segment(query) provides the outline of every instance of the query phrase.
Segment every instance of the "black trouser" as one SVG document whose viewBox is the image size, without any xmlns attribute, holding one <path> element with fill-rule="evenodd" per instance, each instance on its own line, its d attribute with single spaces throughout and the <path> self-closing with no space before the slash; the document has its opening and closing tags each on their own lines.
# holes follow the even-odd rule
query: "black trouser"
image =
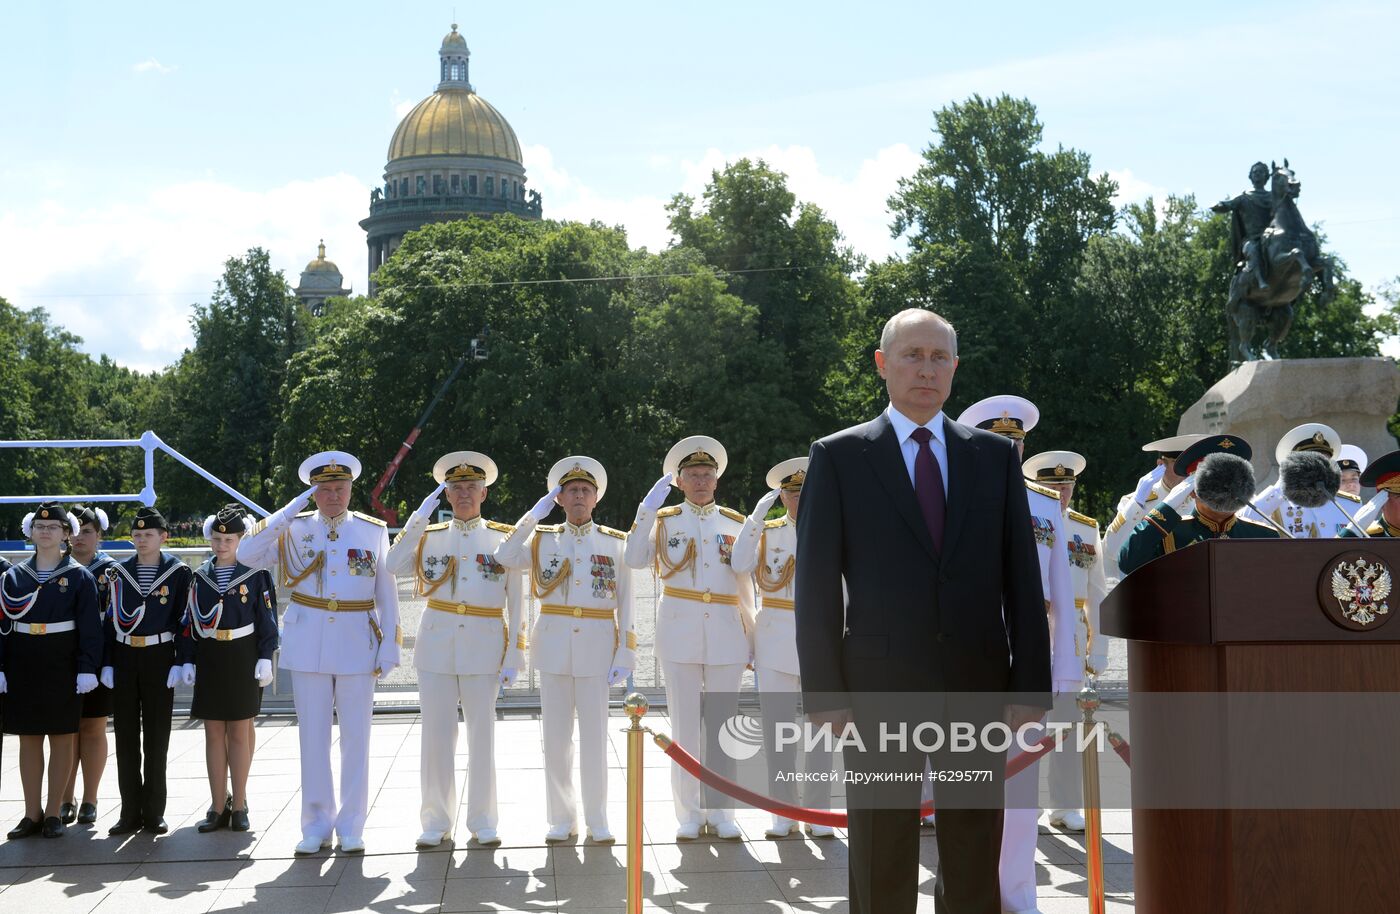
<svg viewBox="0 0 1400 914">
<path fill-rule="evenodd" d="M 167 799 L 166 770 L 173 704 L 173 690 L 166 687 L 169 671 L 175 662 L 174 645 L 169 642 L 141 648 L 116 643 L 112 659 L 114 670 L 113 715 L 122 819 L 138 818 L 147 823 L 153 823 L 163 817 Z"/>
</svg>

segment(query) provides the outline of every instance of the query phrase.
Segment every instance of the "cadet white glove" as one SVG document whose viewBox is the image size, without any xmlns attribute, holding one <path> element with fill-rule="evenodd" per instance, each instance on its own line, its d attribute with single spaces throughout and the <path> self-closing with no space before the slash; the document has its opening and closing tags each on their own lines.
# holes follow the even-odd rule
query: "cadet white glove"
<svg viewBox="0 0 1400 914">
<path fill-rule="evenodd" d="M 673 477 L 671 473 L 667 473 L 656 482 L 644 498 L 641 503 L 644 508 L 653 511 L 659 509 L 669 494 Z"/>
<path fill-rule="evenodd" d="M 266 686 L 272 683 L 273 677 L 272 664 L 270 659 L 260 659 L 256 661 L 253 676 L 258 682 L 260 686 Z"/>
<path fill-rule="evenodd" d="M 756 504 L 750 516 L 750 518 L 757 522 L 762 522 L 773 505 L 779 498 L 780 490 L 775 488 L 763 496 Z"/>
<path fill-rule="evenodd" d="M 167 678 L 166 685 L 166 689 L 173 689 L 180 683 L 182 676 L 182 668 L 179 664 L 170 668 Z"/>
<path fill-rule="evenodd" d="M 442 493 L 445 489 L 447 484 L 445 482 L 438 485 L 429 496 L 424 499 L 415 513 L 421 516 L 430 516 L 440 503 Z"/>
<path fill-rule="evenodd" d="M 562 491 L 562 487 L 556 485 L 532 507 L 531 514 L 537 522 L 542 522 L 552 511 L 556 505 L 555 497 Z"/>
<path fill-rule="evenodd" d="M 100 683 L 106 688 L 110 689 L 114 688 L 114 671 L 112 666 L 106 666 L 101 669 L 99 679 Z"/>
<path fill-rule="evenodd" d="M 0 671 L 0 694 L 5 694 L 7 691 L 7 683 L 4 674 Z"/>
<path fill-rule="evenodd" d="M 614 666 L 610 668 L 608 676 L 608 683 L 609 687 L 613 687 L 625 682 L 628 676 L 632 672 L 630 668 Z"/>
<path fill-rule="evenodd" d="M 1134 494 L 1134 500 L 1141 506 L 1145 507 L 1152 489 L 1165 475 L 1166 465 L 1160 464 L 1140 478 L 1139 482 Z"/>
<path fill-rule="evenodd" d="M 501 669 L 499 676 L 500 685 L 503 687 L 510 687 L 516 679 L 518 671 L 514 668 L 507 667 Z"/>
<path fill-rule="evenodd" d="M 387 679 L 397 667 L 398 663 L 392 663 L 381 666 L 378 676 L 378 681 L 383 681 Z"/>
<path fill-rule="evenodd" d="M 1163 502 L 1164 506 L 1169 507 L 1180 514 L 1194 492 L 1194 476 L 1188 476 L 1171 491 Z"/>
<path fill-rule="evenodd" d="M 196 677 L 196 669 L 194 664 L 187 663 L 182 665 L 181 670 L 181 680 L 184 685 L 188 687 L 194 685 Z"/>
<path fill-rule="evenodd" d="M 98 684 L 97 676 L 90 673 L 78 673 L 76 679 L 76 690 L 78 694 L 86 694 L 96 689 Z"/>
</svg>

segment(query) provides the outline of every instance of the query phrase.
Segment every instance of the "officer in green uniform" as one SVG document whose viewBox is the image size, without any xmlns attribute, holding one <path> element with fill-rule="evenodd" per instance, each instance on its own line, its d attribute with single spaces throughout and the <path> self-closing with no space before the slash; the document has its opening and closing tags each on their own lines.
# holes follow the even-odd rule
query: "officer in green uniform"
<svg viewBox="0 0 1400 914">
<path fill-rule="evenodd" d="M 1386 454 L 1371 462 L 1362 474 L 1360 480 L 1362 486 L 1375 488 L 1378 494 L 1384 493 L 1386 498 L 1381 507 L 1379 517 L 1365 528 L 1366 535 L 1373 537 L 1400 537 L 1400 449 Z M 1358 537 L 1356 531 L 1349 526 L 1338 535 L 1342 537 Z"/>
<path fill-rule="evenodd" d="M 1278 533 L 1271 527 L 1239 517 L 1236 512 L 1253 493 L 1253 474 L 1248 462 L 1252 452 L 1246 440 L 1234 435 L 1207 436 L 1185 449 L 1176 460 L 1173 471 L 1184 479 L 1167 497 L 1138 524 L 1120 552 L 1119 565 L 1125 575 L 1153 559 L 1195 543 L 1209 539 L 1278 538 Z M 1222 506 L 1212 507 L 1206 500 L 1222 490 L 1228 490 L 1231 501 L 1239 505 L 1235 510 L 1220 510 Z M 1229 455 L 1235 459 L 1223 458 L 1206 462 L 1207 457 L 1214 454 Z M 1193 503 L 1194 510 L 1181 514 L 1189 501 Z"/>
</svg>

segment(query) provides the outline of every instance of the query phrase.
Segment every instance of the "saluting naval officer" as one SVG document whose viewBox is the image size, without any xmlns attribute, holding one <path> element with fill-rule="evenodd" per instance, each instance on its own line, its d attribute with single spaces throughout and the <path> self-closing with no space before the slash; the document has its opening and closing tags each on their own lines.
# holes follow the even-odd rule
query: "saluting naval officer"
<svg viewBox="0 0 1400 914">
<path fill-rule="evenodd" d="M 738 573 L 731 565 L 733 547 L 746 516 L 714 502 L 716 487 L 727 465 L 727 452 L 715 438 L 699 435 L 682 439 L 669 450 L 663 465 L 664 474 L 642 501 L 627 540 L 626 563 L 635 569 L 653 567 L 663 586 L 657 612 L 655 651 L 665 678 L 668 712 L 677 742 L 694 753 L 700 745 L 702 714 L 711 721 L 728 720 L 737 710 L 737 694 L 745 667 L 752 661 L 754 620 L 752 575 Z M 678 766 L 672 766 L 671 779 L 674 805 L 678 821 L 677 840 L 694 840 L 708 824 L 721 839 L 738 840 L 743 836 L 730 807 L 704 808 L 700 783 Z M 730 766 L 717 741 L 717 728 L 710 728 L 704 750 L 705 763 L 722 773 Z M 661 508 L 673 480 L 686 496 L 682 505 Z"/>
<path fill-rule="evenodd" d="M 1373 520 L 1362 527 L 1368 537 L 1400 537 L 1400 451 L 1392 451 L 1371 462 L 1360 476 L 1360 485 L 1374 487 L 1377 491 L 1377 497 L 1372 503 L 1380 506 Z M 1339 535 L 1345 537 L 1359 537 L 1358 533 L 1350 526 Z"/>
<path fill-rule="evenodd" d="M 1208 436 L 1185 449 L 1175 462 L 1174 471 L 1182 480 L 1136 527 L 1120 553 L 1119 564 L 1125 576 L 1153 559 L 1208 539 L 1278 538 L 1279 534 L 1273 527 L 1247 519 L 1239 506 L 1247 503 L 1255 482 L 1249 460 L 1252 453 L 1250 445 L 1241 437 L 1226 434 Z"/>
<path fill-rule="evenodd" d="M 237 560 L 253 569 L 280 566 L 283 587 L 292 590 L 283 621 L 280 665 L 291 672 L 299 732 L 302 802 L 302 839 L 295 847 L 296 854 L 310 854 L 330 845 L 333 830 L 343 852 L 363 853 L 363 832 L 368 806 L 369 745 L 375 677 L 385 678 L 399 665 L 401 641 L 396 583 L 387 566 L 388 536 L 383 521 L 349 509 L 352 482 L 360 475 L 360 461 L 345 452 L 327 451 L 308 457 L 299 468 L 300 479 L 312 487 L 258 525 L 238 543 Z M 330 757 L 332 711 L 340 725 L 340 803 L 337 807 Z M 316 510 L 298 513 L 308 498 L 314 498 Z"/>
<path fill-rule="evenodd" d="M 1348 515 L 1334 498 L 1315 508 L 1299 506 L 1286 497 L 1281 471 L 1279 478 L 1259 493 L 1254 500 L 1254 507 L 1247 507 L 1240 513 L 1246 518 L 1267 524 L 1260 511 L 1284 528 L 1293 538 L 1332 538 L 1338 536 L 1349 526 Z M 1291 429 L 1277 442 L 1275 459 L 1280 468 L 1291 452 L 1318 453 L 1330 460 L 1341 451 L 1340 437 L 1334 429 L 1322 423 L 1305 423 Z"/>
<path fill-rule="evenodd" d="M 512 684 L 521 666 L 524 646 L 521 574 L 509 572 L 493 556 L 512 526 L 482 517 L 482 507 L 499 475 L 496 463 L 487 455 L 473 451 L 456 451 L 439 458 L 432 471 L 438 486 L 415 511 L 389 551 L 388 564 L 393 575 L 414 575 L 418 595 L 427 597 L 427 610 L 421 616 L 414 652 L 422 708 L 420 785 L 421 793 L 419 848 L 434 847 L 451 838 L 458 807 L 458 778 L 455 766 L 459 703 L 466 726 L 468 751 L 466 827 L 481 845 L 500 845 L 494 746 L 495 707 L 500 688 Z M 430 523 L 444 490 L 454 516 L 447 522 Z"/>
<path fill-rule="evenodd" d="M 796 521 L 809 457 L 787 459 L 768 470 L 765 482 L 771 490 L 760 499 L 745 522 L 734 547 L 732 566 L 736 572 L 755 574 L 760 604 L 757 612 L 754 639 L 754 664 L 764 721 L 763 730 L 773 797 L 796 806 L 800 800 L 793 775 L 798 771 L 796 744 L 777 751 L 776 730 L 779 723 L 796 723 L 801 686 L 795 627 Z M 814 779 L 805 781 L 801 802 L 809 808 L 829 808 L 830 780 Z M 807 775 L 832 772 L 832 751 L 819 745 L 806 752 L 803 770 Z M 794 820 L 775 814 L 765 834 L 772 839 L 787 836 L 798 826 Z M 807 833 L 818 838 L 834 837 L 834 829 L 825 825 L 807 825 Z M 786 512 L 780 517 L 767 521 L 767 511 L 780 499 Z"/>
<path fill-rule="evenodd" d="M 169 830 L 163 817 L 167 798 L 166 774 L 174 691 L 182 676 L 175 641 L 182 636 L 181 624 L 193 571 L 179 559 L 161 550 L 169 535 L 167 521 L 155 507 L 141 507 L 132 521 L 131 538 L 137 552 L 130 558 L 107 569 L 109 609 L 102 683 L 113 690 L 113 721 L 121 804 L 119 819 L 107 833 L 118 837 L 142 829 L 159 835 Z"/>
<path fill-rule="evenodd" d="M 1184 449 L 1205 437 L 1199 434 L 1185 434 L 1155 440 L 1142 446 L 1141 450 L 1155 455 L 1156 463 L 1152 470 L 1141 477 L 1135 491 L 1122 496 L 1117 505 L 1115 516 L 1109 525 L 1104 539 L 1105 557 L 1105 572 L 1111 586 L 1122 576 L 1118 566 L 1118 554 L 1141 519 L 1175 488 L 1182 480 L 1174 471 L 1174 463 Z"/>
<path fill-rule="evenodd" d="M 1076 656 L 1073 638 L 1077 623 L 1068 551 L 1066 547 L 1067 531 L 1058 492 L 1029 479 L 1024 480 L 1050 632 L 1053 701 L 1066 694 L 1076 693 L 1082 682 L 1082 659 Z M 1005 781 L 1005 801 L 999 871 L 1001 905 L 1005 912 L 1036 912 L 1036 872 L 1034 863 L 1040 812 L 1039 761 Z M 962 412 L 957 421 L 1013 440 L 1019 457 L 1023 459 L 1026 437 L 1039 424 L 1039 408 L 1029 400 L 1015 395 L 996 395 L 974 403 Z M 1051 817 L 1050 824 L 1068 831 L 1084 830 L 1082 820 Z M 924 795 L 924 801 L 935 800 L 930 784 Z"/>
<path fill-rule="evenodd" d="M 1107 639 L 1099 633 L 1099 617 L 1101 604 L 1108 591 L 1103 559 L 1103 547 L 1096 519 L 1072 509 L 1071 503 L 1076 484 L 1088 463 L 1082 455 L 1069 451 L 1046 451 L 1029 458 L 1022 467 L 1026 477 L 1059 493 L 1076 611 L 1074 649 L 1081 666 L 1081 679 L 1100 675 L 1107 663 Z M 1069 831 L 1082 831 L 1084 827 L 1082 807 L 1082 757 L 1077 751 L 1051 752 L 1047 763 L 1049 819 Z M 1067 690 L 1056 696 L 1050 720 L 1071 723 L 1080 719 L 1076 690 Z"/>
<path fill-rule="evenodd" d="M 564 841 L 577 832 L 576 802 L 572 783 L 574 718 L 577 714 L 583 811 L 588 837 L 601 844 L 615 841 L 607 822 L 607 719 L 609 687 L 621 684 L 635 667 L 636 635 L 634 625 L 631 569 L 623 562 L 627 534 L 593 522 L 593 511 L 607 490 L 607 473 L 597 460 L 577 454 L 557 461 L 547 475 L 548 492 L 518 523 L 515 530 L 497 550 L 497 558 L 508 567 L 527 569 L 534 597 L 540 602 L 540 612 L 529 641 L 532 663 L 539 672 L 546 783 L 547 844 Z M 564 508 L 566 521 L 557 525 L 542 525 L 556 503 Z"/>
</svg>

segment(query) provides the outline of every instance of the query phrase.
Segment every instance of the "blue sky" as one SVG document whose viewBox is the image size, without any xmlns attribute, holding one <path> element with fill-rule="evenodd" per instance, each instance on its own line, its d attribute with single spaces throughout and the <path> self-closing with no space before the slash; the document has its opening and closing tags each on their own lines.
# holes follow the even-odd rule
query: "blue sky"
<svg viewBox="0 0 1400 914">
<path fill-rule="evenodd" d="M 546 215 L 626 225 L 635 244 L 665 245 L 664 202 L 677 191 L 698 192 L 713 168 L 744 155 L 761 155 L 790 173 L 794 191 L 826 208 L 856 248 L 877 258 L 902 249 L 888 234 L 884 201 L 930 140 L 931 111 L 974 92 L 1028 96 L 1039 108 L 1047 144 L 1079 147 L 1122 184 L 1122 200 L 1193 191 L 1203 205 L 1243 189 L 1253 160 L 1289 157 L 1304 187 L 1299 206 L 1371 288 L 1400 274 L 1400 190 L 1377 167 L 1400 142 L 1400 63 L 1394 50 L 1400 12 L 1395 4 L 871 4 L 787 3 L 467 5 L 454 12 L 472 50 L 471 81 L 513 124 L 525 149 L 531 185 L 543 193 Z M 0 295 L 22 307 L 44 306 L 96 351 L 143 370 L 167 365 L 189 341 L 189 304 L 206 299 L 225 258 L 262 244 L 294 282 L 321 237 L 357 292 L 366 288 L 363 219 L 397 119 L 437 84 L 437 46 L 455 15 L 449 3 L 246 3 L 233 7 L 153 2 L 131 5 L 51 2 L 8 9 L 0 56 L 8 110 L 0 128 Z"/>
</svg>

